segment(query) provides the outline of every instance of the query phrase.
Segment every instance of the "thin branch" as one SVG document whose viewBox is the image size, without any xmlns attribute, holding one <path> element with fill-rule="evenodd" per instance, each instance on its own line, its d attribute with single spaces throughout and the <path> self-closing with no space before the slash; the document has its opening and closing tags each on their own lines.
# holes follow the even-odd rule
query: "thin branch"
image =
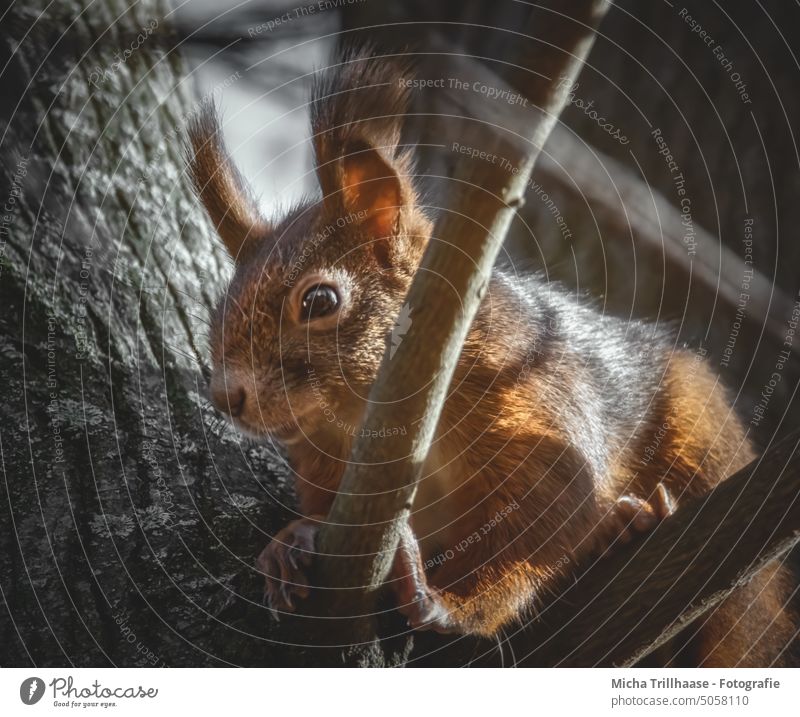
<svg viewBox="0 0 800 717">
<path fill-rule="evenodd" d="M 391 359 L 387 350 L 372 389 L 364 423 L 365 435 L 381 435 L 397 426 L 404 430 L 390 439 L 358 438 L 325 528 L 320 532 L 319 551 L 327 556 L 319 567 L 323 585 L 354 589 L 340 592 L 336 611 L 341 615 L 367 614 L 371 609 L 375 592 L 386 576 L 397 544 L 397 527 L 405 520 L 416 489 L 416 483 L 430 447 L 464 339 L 488 285 L 492 267 L 517 208 L 522 205 L 532 168 L 565 102 L 568 83 L 561 78 L 576 78 L 592 45 L 596 27 L 610 6 L 606 0 L 589 0 L 569 4 L 569 9 L 555 1 L 538 5 L 531 18 L 526 38 L 520 38 L 521 49 L 509 65 L 512 84 L 522 88 L 536 111 L 531 112 L 526 145 L 514 155 L 505 155 L 517 171 L 491 163 L 464 160 L 453 182 L 454 204 L 438 223 L 407 297 L 413 322 Z M 500 128 L 486 127 L 482 149 L 488 152 L 507 145 Z M 348 556 L 343 562 L 332 556 Z"/>
</svg>

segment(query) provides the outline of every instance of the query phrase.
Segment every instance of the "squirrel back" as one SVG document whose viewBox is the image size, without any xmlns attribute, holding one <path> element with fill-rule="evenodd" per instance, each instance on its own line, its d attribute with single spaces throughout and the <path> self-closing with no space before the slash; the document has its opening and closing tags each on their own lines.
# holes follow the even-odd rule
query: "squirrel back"
<svg viewBox="0 0 800 717">
<path fill-rule="evenodd" d="M 412 626 L 486 635 L 527 614 L 552 588 L 552 581 L 632 529 L 631 505 L 640 513 L 662 517 L 688 496 L 700 495 L 754 457 L 728 397 L 701 356 L 677 345 L 670 331 L 609 316 L 541 276 L 497 268 L 461 353 L 432 450 L 426 460 L 391 582 L 401 610 Z M 303 201 L 279 218 L 265 219 L 227 153 L 212 105 L 190 126 L 190 168 L 196 191 L 235 262 L 235 276 L 213 315 L 211 335 L 211 401 L 245 432 L 282 441 L 294 469 L 301 516 L 278 534 L 258 559 L 273 609 L 291 610 L 307 591 L 307 580 L 286 546 L 303 545 L 313 553 L 313 534 L 330 508 L 359 429 L 371 386 L 398 317 L 405 321 L 402 304 L 433 229 L 415 190 L 411 153 L 400 145 L 402 119 L 408 99 L 407 67 L 397 60 L 345 52 L 314 84 L 311 106 L 312 141 L 321 196 Z M 691 647 L 697 664 L 758 664 L 791 634 L 791 622 L 783 612 L 784 579 L 778 570 L 765 576 L 758 595 L 732 598 Z M 742 652 L 747 641 L 759 643 L 749 653 Z M 769 629 L 753 632 L 766 618 Z"/>
</svg>

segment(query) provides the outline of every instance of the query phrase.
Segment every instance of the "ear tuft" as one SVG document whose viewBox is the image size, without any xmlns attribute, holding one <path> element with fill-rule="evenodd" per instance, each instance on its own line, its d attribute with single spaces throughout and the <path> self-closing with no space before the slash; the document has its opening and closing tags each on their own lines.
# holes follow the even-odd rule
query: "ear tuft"
<svg viewBox="0 0 800 717">
<path fill-rule="evenodd" d="M 325 71 L 316 78 L 312 98 L 312 125 L 317 171 L 325 202 L 331 213 L 363 215 L 362 226 L 376 237 L 389 236 L 396 231 L 402 209 L 413 202 L 413 190 L 402 174 L 408 162 L 397 157 L 402 125 L 408 101 L 408 66 L 394 57 L 377 57 L 364 50 L 346 51 Z"/>
<path fill-rule="evenodd" d="M 195 190 L 229 253 L 238 262 L 249 248 L 265 235 L 269 228 L 260 211 L 250 188 L 230 158 L 222 134 L 217 111 L 213 102 L 206 102 L 190 122 L 188 132 L 190 146 L 187 150 L 189 168 Z"/>
</svg>

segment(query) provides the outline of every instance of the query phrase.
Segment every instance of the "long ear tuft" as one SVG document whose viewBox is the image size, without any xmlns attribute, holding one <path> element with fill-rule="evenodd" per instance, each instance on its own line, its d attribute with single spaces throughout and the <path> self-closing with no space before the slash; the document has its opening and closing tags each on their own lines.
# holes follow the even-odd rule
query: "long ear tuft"
<svg viewBox="0 0 800 717">
<path fill-rule="evenodd" d="M 326 203 L 331 210 L 364 214 L 369 231 L 384 237 L 395 231 L 402 206 L 413 201 L 413 190 L 404 175 L 409 163 L 407 155 L 398 153 L 402 124 L 408 103 L 408 84 L 404 81 L 409 75 L 410 65 L 394 57 L 376 57 L 367 49 L 343 51 L 330 67 L 316 77 L 312 95 L 311 121 L 318 177 Z"/>
<path fill-rule="evenodd" d="M 264 236 L 268 230 L 267 222 L 262 216 L 249 186 L 229 156 L 222 134 L 217 111 L 213 102 L 204 102 L 200 111 L 193 116 L 188 128 L 189 146 L 188 151 L 188 162 L 194 188 L 228 251 L 235 260 L 239 260 L 245 252 L 245 244 L 252 245 Z"/>
</svg>

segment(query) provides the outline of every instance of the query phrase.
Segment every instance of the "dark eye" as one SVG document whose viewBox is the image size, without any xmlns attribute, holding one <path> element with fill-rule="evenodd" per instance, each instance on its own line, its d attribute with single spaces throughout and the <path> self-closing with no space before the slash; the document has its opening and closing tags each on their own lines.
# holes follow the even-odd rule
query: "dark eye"
<svg viewBox="0 0 800 717">
<path fill-rule="evenodd" d="M 321 284 L 309 288 L 303 296 L 301 307 L 301 318 L 307 321 L 312 319 L 319 318 L 332 314 L 338 309 L 340 301 L 338 293 L 332 286 Z"/>
</svg>

